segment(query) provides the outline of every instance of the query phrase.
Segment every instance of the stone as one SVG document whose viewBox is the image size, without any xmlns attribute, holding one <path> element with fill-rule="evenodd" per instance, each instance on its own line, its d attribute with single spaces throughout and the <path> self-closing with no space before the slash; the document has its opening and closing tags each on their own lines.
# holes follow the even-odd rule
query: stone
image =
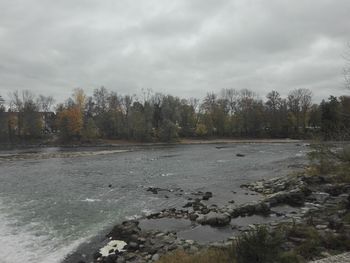
<svg viewBox="0 0 350 263">
<path fill-rule="evenodd" d="M 322 204 L 326 202 L 329 199 L 330 195 L 329 193 L 321 192 L 315 192 L 317 193 L 312 193 L 309 197 L 310 199 Z"/>
<path fill-rule="evenodd" d="M 323 230 L 327 229 L 327 225 L 316 225 L 315 228 L 319 230 Z"/>
<path fill-rule="evenodd" d="M 213 197 L 213 196 L 212 192 L 205 192 L 202 198 L 204 200 L 208 200 Z"/>
<path fill-rule="evenodd" d="M 117 255 L 116 254 L 112 254 L 108 256 L 107 256 L 104 262 L 107 263 L 115 263 L 117 259 Z"/>
<path fill-rule="evenodd" d="M 139 245 L 135 242 L 130 242 L 128 245 L 128 249 L 133 251 L 138 249 L 139 247 Z"/>
<path fill-rule="evenodd" d="M 160 258 L 159 254 L 154 254 L 152 257 L 152 261 L 158 261 Z"/>
<path fill-rule="evenodd" d="M 139 223 L 138 221 L 134 220 L 132 221 L 126 221 L 119 225 L 116 225 L 112 230 L 107 236 L 113 239 L 120 239 L 125 241 L 128 242 L 136 236 L 133 235 L 139 236 L 141 231 L 142 230 L 138 227 Z"/>
<path fill-rule="evenodd" d="M 189 219 L 192 221 L 194 221 L 198 218 L 198 214 L 193 214 L 195 213 L 189 215 Z"/>
<path fill-rule="evenodd" d="M 119 256 L 116 261 L 116 263 L 125 263 L 126 261 L 124 257 L 121 257 Z"/>
<path fill-rule="evenodd" d="M 231 220 L 230 216 L 227 214 L 221 213 L 211 212 L 206 215 L 201 215 L 196 219 L 197 223 L 205 225 L 218 226 L 223 226 L 229 224 Z"/>
<path fill-rule="evenodd" d="M 95 252 L 93 255 L 93 259 L 95 259 L 95 260 L 103 255 L 99 252 Z"/>
</svg>

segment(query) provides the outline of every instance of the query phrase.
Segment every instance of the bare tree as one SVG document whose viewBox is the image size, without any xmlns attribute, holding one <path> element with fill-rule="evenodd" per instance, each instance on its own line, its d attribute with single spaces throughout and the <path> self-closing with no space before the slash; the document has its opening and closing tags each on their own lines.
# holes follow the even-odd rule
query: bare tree
<svg viewBox="0 0 350 263">
<path fill-rule="evenodd" d="M 40 95 L 39 96 L 37 100 L 37 104 L 39 105 L 40 110 L 44 112 L 48 112 L 52 110 L 51 109 L 53 105 L 55 100 L 54 99 L 52 96 L 48 96 Z"/>
<path fill-rule="evenodd" d="M 18 90 L 15 91 L 9 94 L 10 102 L 10 110 L 12 111 L 16 111 L 18 112 L 22 110 L 23 106 L 23 102 L 21 98 L 20 97 Z"/>
<path fill-rule="evenodd" d="M 312 104 L 312 93 L 310 90 L 306 89 L 297 89 L 292 91 L 291 91 L 288 96 L 288 106 L 290 111 L 293 115 L 294 121 L 294 126 L 297 133 L 301 124 L 305 133 L 306 130 L 307 121 L 308 117 L 308 114 Z"/>
<path fill-rule="evenodd" d="M 5 112 L 6 108 L 5 107 L 5 101 L 1 95 L 0 96 L 0 112 Z"/>
<path fill-rule="evenodd" d="M 343 70 L 345 82 L 346 88 L 350 89 L 350 43 L 349 41 L 347 51 L 345 53 L 344 57 L 345 61 L 345 65 Z"/>
<path fill-rule="evenodd" d="M 94 90 L 93 95 L 95 106 L 97 113 L 102 113 L 106 111 L 108 106 L 108 100 L 109 94 L 108 90 L 104 87 L 102 86 L 101 88 L 97 89 Z"/>
<path fill-rule="evenodd" d="M 222 95 L 221 93 L 222 98 L 226 100 L 229 108 L 229 112 L 232 116 L 235 112 L 237 112 L 238 105 L 240 97 L 240 93 L 237 90 L 233 89 L 224 89 L 221 91 Z"/>
</svg>

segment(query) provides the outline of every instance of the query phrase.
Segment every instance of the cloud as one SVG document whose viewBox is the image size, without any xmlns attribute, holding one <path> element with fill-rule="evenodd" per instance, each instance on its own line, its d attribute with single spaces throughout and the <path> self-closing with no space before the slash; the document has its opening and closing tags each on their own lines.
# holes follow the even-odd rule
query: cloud
<svg viewBox="0 0 350 263">
<path fill-rule="evenodd" d="M 290 90 L 297 88 L 310 88 L 318 101 L 332 94 L 344 94 L 342 68 L 346 64 L 342 57 L 350 40 L 348 36 L 350 2 L 346 0 L 333 1 L 329 0 L 290 1 L 284 0 L 263 1 L 259 0 L 181 0 L 177 1 L 163 0 L 106 0 L 48 1 L 44 0 L 10 1 L 0 0 L 0 94 L 5 95 L 14 89 L 28 89 L 34 92 L 55 96 L 60 102 L 69 96 L 74 87 L 84 87 L 88 93 L 101 85 L 121 93 L 138 93 L 143 88 L 186 97 L 203 97 L 208 90 L 218 92 L 223 88 L 250 88 L 262 96 L 274 88 L 286 95 Z"/>
</svg>

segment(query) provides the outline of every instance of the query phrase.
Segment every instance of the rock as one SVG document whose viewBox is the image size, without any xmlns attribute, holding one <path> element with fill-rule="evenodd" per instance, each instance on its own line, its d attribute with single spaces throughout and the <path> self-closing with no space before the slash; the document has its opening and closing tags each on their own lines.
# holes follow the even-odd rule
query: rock
<svg viewBox="0 0 350 263">
<path fill-rule="evenodd" d="M 198 217 L 198 214 L 190 214 L 189 218 L 191 221 L 195 221 Z"/>
<path fill-rule="evenodd" d="M 124 257 L 121 257 L 119 256 L 116 261 L 116 263 L 125 263 L 126 261 Z"/>
<path fill-rule="evenodd" d="M 302 206 L 304 204 L 304 200 L 305 198 L 304 193 L 299 190 L 300 189 L 294 189 L 296 190 L 291 190 L 287 196 L 285 202 L 290 205 L 293 206 Z"/>
<path fill-rule="evenodd" d="M 281 203 L 290 204 L 288 205 L 295 206 L 301 206 L 303 205 L 305 200 L 305 196 L 303 192 L 299 189 L 294 189 L 290 191 L 281 191 L 271 195 L 264 201 L 269 203 L 271 207 L 272 206 L 275 206 Z"/>
<path fill-rule="evenodd" d="M 237 157 L 245 157 L 245 155 L 240 153 L 236 154 Z"/>
<path fill-rule="evenodd" d="M 160 258 L 159 254 L 154 254 L 152 257 L 152 261 L 158 261 Z"/>
<path fill-rule="evenodd" d="M 142 244 L 146 242 L 146 238 L 140 237 L 138 238 L 138 242 Z"/>
<path fill-rule="evenodd" d="M 93 255 L 93 259 L 95 260 L 103 255 L 99 252 L 95 252 Z"/>
<path fill-rule="evenodd" d="M 270 204 L 268 203 L 263 202 L 258 204 L 255 207 L 255 213 L 260 214 L 268 214 L 270 211 Z"/>
<path fill-rule="evenodd" d="M 326 202 L 329 199 L 330 195 L 329 193 L 321 192 L 315 192 L 317 193 L 313 193 L 309 196 L 309 200 L 310 199 L 317 202 L 322 204 Z"/>
<path fill-rule="evenodd" d="M 125 260 L 126 262 L 132 260 L 136 258 L 138 256 L 134 253 L 127 253 L 125 256 Z"/>
<path fill-rule="evenodd" d="M 344 193 L 345 192 L 344 189 L 344 185 L 342 184 L 326 184 L 324 187 L 324 191 L 332 196 L 337 196 Z"/>
<path fill-rule="evenodd" d="M 231 218 L 229 215 L 222 213 L 211 212 L 206 215 L 201 215 L 197 218 L 196 222 L 204 225 L 219 226 L 224 226 L 230 223 L 231 219 Z"/>
<path fill-rule="evenodd" d="M 138 221 L 134 220 L 132 221 L 126 221 L 119 225 L 116 225 L 112 230 L 107 236 L 113 239 L 119 239 L 129 242 L 133 240 L 139 236 L 141 232 L 141 229 L 138 227 L 139 223 Z"/>
<path fill-rule="evenodd" d="M 185 208 L 192 207 L 193 203 L 192 202 L 188 202 L 182 207 Z"/>
<path fill-rule="evenodd" d="M 323 230 L 327 229 L 327 225 L 317 225 L 314 227 L 318 230 Z"/>
<path fill-rule="evenodd" d="M 107 256 L 104 262 L 107 263 L 115 263 L 117 259 L 117 255 L 116 254 L 112 254 L 108 256 Z"/>
<path fill-rule="evenodd" d="M 202 198 L 204 200 L 210 200 L 208 199 L 212 198 L 213 195 L 212 192 L 205 192 Z"/>
<path fill-rule="evenodd" d="M 154 194 L 158 194 L 158 191 L 161 189 L 153 187 L 149 187 L 146 191 L 151 192 Z"/>
<path fill-rule="evenodd" d="M 134 251 L 138 249 L 139 247 L 139 245 L 135 242 L 130 242 L 128 245 L 128 249 Z"/>
</svg>

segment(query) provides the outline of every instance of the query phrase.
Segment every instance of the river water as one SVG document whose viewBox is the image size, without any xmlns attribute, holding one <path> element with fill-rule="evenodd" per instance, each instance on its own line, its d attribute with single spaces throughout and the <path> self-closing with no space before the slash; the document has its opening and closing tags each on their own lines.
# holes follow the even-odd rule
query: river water
<svg viewBox="0 0 350 263">
<path fill-rule="evenodd" d="M 0 152 L 0 263 L 48 263 L 59 262 L 79 245 L 103 230 L 125 219 L 142 215 L 168 207 L 180 206 L 185 202 L 184 197 L 172 193 L 182 189 L 184 193 L 198 191 L 211 191 L 214 195 L 212 202 L 219 204 L 234 199 L 236 203 L 242 203 L 254 198 L 240 189 L 241 184 L 288 173 L 305 160 L 306 147 L 292 143 L 286 144 L 252 144 L 152 146 L 145 147 L 62 149 L 56 148 Z M 147 189 L 152 186 L 169 190 L 169 198 L 151 193 Z M 238 153 L 244 154 L 246 157 L 236 157 Z"/>
</svg>

